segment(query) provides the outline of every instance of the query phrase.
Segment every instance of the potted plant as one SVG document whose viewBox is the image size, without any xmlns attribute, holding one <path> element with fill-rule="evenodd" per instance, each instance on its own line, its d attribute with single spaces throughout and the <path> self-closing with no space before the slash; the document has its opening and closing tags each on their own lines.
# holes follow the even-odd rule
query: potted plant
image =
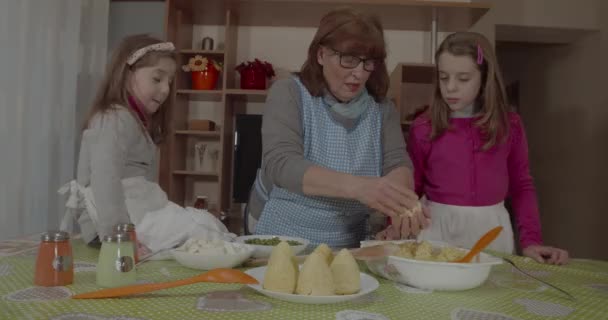
<svg viewBox="0 0 608 320">
<path fill-rule="evenodd" d="M 242 89 L 252 89 L 265 90 L 267 81 L 266 80 L 275 76 L 275 72 L 272 65 L 266 61 L 262 61 L 258 59 L 254 59 L 253 61 L 246 61 L 240 64 L 235 68 L 237 72 L 239 72 L 241 79 L 240 81 Z"/>
<path fill-rule="evenodd" d="M 197 55 L 189 59 L 189 63 L 181 68 L 186 72 L 191 72 L 192 86 L 193 90 L 212 90 L 216 88 L 217 81 L 222 68 L 222 64 L 212 59 L 208 59 L 200 55 Z"/>
</svg>

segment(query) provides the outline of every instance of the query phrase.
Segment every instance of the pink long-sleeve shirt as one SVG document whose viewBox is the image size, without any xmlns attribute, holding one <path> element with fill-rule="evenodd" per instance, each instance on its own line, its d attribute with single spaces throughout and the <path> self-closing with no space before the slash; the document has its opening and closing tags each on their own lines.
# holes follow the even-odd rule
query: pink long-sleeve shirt
<svg viewBox="0 0 608 320">
<path fill-rule="evenodd" d="M 430 120 L 425 114 L 417 117 L 410 129 L 407 146 L 414 168 L 415 189 L 419 196 L 424 194 L 430 200 L 439 203 L 462 206 L 487 206 L 499 203 L 510 195 L 519 233 L 521 248 L 542 243 L 541 231 L 536 193 L 532 178 L 529 172 L 528 149 L 526 137 L 521 119 L 516 113 L 509 113 L 510 128 L 508 139 L 485 151 L 481 149 L 483 145 L 481 129 L 475 126 L 475 121 L 480 118 L 453 118 L 449 119 L 450 127 L 445 133 L 435 140 L 430 140 L 431 126 Z"/>
</svg>

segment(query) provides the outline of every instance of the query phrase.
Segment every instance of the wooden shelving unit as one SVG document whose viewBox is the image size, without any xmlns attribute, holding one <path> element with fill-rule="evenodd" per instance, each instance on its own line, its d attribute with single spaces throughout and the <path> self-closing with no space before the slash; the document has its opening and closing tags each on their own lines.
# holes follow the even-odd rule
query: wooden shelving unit
<svg viewBox="0 0 608 320">
<path fill-rule="evenodd" d="M 486 2 L 403 0 L 207 0 L 166 0 L 167 9 L 166 22 L 167 39 L 175 44 L 179 52 L 177 64 L 182 65 L 193 55 L 201 55 L 222 61 L 224 70 L 216 90 L 203 91 L 190 89 L 189 74 L 179 70 L 175 83 L 175 93 L 172 98 L 174 107 L 169 111 L 166 120 L 169 133 L 166 143 L 162 145 L 159 172 L 159 181 L 171 200 L 181 205 L 191 205 L 193 195 L 186 194 L 193 182 L 202 181 L 215 191 L 209 202 L 217 204 L 220 210 L 227 211 L 231 205 L 235 114 L 242 109 L 243 101 L 263 102 L 267 94 L 266 90 L 240 90 L 234 69 L 237 63 L 238 26 L 316 27 L 324 14 L 334 8 L 347 5 L 359 10 L 371 12 L 379 16 L 386 30 L 415 30 L 430 31 L 433 16 L 440 21 L 438 31 L 466 30 L 491 8 Z M 193 140 L 200 139 L 217 143 L 220 151 L 217 172 L 197 172 L 188 167 L 188 154 Z M 188 130 L 187 124 L 192 110 L 198 108 L 190 103 L 201 102 L 216 103 L 217 132 L 201 132 Z M 410 84 L 410 75 L 415 78 L 425 73 L 414 67 L 403 64 L 398 73 L 393 72 L 392 79 L 391 97 L 397 100 L 403 117 L 409 110 L 409 103 L 402 107 L 403 100 L 408 100 L 408 88 L 403 89 L 404 84 Z M 214 42 L 225 44 L 218 50 L 201 50 L 192 45 L 195 26 L 221 26 L 220 38 Z"/>
<path fill-rule="evenodd" d="M 390 85 L 388 94 L 389 98 L 393 101 L 399 112 L 399 118 L 403 128 L 406 129 L 410 123 L 409 116 L 422 107 L 430 104 L 433 93 L 434 86 L 435 68 L 433 64 L 415 63 L 399 63 L 390 74 Z"/>
</svg>

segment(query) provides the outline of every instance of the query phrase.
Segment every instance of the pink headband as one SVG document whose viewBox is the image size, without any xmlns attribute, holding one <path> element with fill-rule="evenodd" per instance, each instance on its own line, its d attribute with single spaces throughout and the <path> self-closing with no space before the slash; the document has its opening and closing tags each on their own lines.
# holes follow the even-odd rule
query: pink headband
<svg viewBox="0 0 608 320">
<path fill-rule="evenodd" d="M 137 50 L 132 54 L 131 54 L 127 60 L 127 64 L 130 66 L 134 64 L 136 62 L 147 53 L 153 51 L 174 51 L 175 49 L 173 43 L 169 42 L 164 42 L 162 43 L 158 43 L 146 46 Z"/>
<path fill-rule="evenodd" d="M 476 61 L 478 65 L 481 65 L 483 63 L 484 59 L 483 51 L 480 45 L 478 43 L 477 45 L 477 61 Z"/>
</svg>

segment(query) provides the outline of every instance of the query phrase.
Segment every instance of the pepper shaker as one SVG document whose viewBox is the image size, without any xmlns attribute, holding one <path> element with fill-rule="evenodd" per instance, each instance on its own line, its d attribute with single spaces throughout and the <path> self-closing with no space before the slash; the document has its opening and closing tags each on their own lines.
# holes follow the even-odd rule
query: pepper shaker
<svg viewBox="0 0 608 320">
<path fill-rule="evenodd" d="M 34 280 L 35 285 L 48 287 L 53 286 L 63 286 L 73 283 L 74 270 L 73 269 L 73 258 L 72 249 L 70 241 L 70 235 L 66 232 L 50 231 L 42 234 L 36 264 Z"/>
</svg>

